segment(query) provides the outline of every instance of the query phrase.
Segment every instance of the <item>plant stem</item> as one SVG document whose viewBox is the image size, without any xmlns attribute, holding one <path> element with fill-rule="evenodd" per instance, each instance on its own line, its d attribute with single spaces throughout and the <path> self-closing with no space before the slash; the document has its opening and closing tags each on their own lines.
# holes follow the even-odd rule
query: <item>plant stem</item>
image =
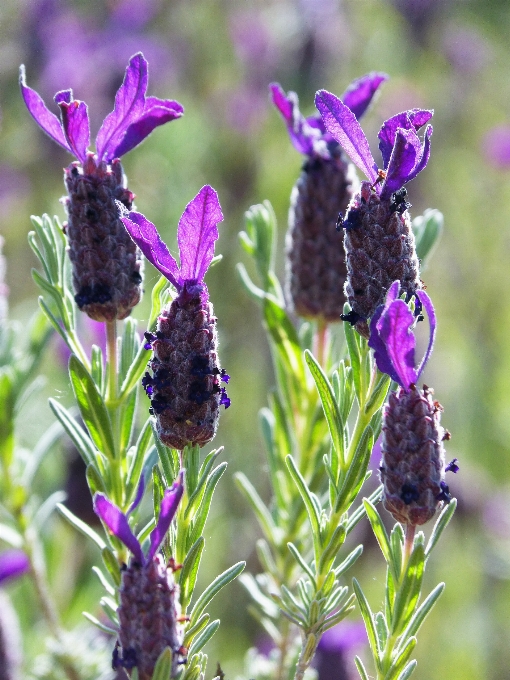
<svg viewBox="0 0 510 680">
<path fill-rule="evenodd" d="M 415 534 L 416 530 L 416 526 L 414 525 L 407 524 L 405 531 L 405 541 L 404 564 L 404 570 L 408 563 L 413 547 Z"/>
<path fill-rule="evenodd" d="M 107 401 L 110 405 L 115 402 L 117 398 L 117 372 L 118 368 L 117 363 L 117 327 L 116 320 L 105 323 L 106 329 L 106 339 L 107 343 L 106 348 L 108 371 Z"/>
<path fill-rule="evenodd" d="M 317 360 L 320 366 L 325 370 L 326 350 L 328 339 L 328 324 L 323 318 L 319 318 L 317 326 L 317 332 L 315 340 L 316 344 L 316 350 Z"/>
<path fill-rule="evenodd" d="M 24 538 L 24 547 L 27 555 L 30 561 L 30 572 L 40 601 L 42 613 L 45 619 L 49 629 L 61 648 L 62 652 L 58 658 L 66 675 L 69 680 L 80 680 L 80 676 L 74 665 L 65 652 L 65 644 L 63 632 L 61 628 L 56 609 L 51 599 L 40 552 L 41 548 L 37 542 L 33 531 L 29 528 L 23 532 Z"/>
</svg>

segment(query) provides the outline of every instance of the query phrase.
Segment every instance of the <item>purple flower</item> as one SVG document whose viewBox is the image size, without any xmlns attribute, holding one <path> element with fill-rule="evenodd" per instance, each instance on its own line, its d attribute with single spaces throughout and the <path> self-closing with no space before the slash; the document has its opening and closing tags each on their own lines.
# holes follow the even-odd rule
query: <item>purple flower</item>
<svg viewBox="0 0 510 680">
<path fill-rule="evenodd" d="M 96 137 L 96 152 L 98 161 L 110 162 L 128 152 L 139 144 L 158 126 L 182 116 L 183 108 L 178 102 L 171 100 L 164 100 L 154 97 L 146 97 L 148 82 L 148 64 L 142 54 L 138 53 L 130 59 L 123 82 L 116 94 L 114 110 L 105 118 Z M 47 107 L 37 92 L 26 85 L 24 66 L 20 66 L 20 84 L 22 95 L 29 112 L 43 130 L 56 142 L 76 157 L 82 164 L 85 160 L 90 140 L 90 126 L 87 106 L 84 101 L 74 100 L 72 90 L 64 90 L 56 94 L 54 99 L 60 110 L 60 120 Z"/>
<path fill-rule="evenodd" d="M 328 146 L 331 142 L 337 141 L 335 135 L 326 129 L 322 118 L 316 115 L 306 118 L 299 112 L 298 98 L 295 92 L 285 93 L 279 84 L 271 83 L 270 88 L 273 103 L 277 107 L 286 123 L 291 141 L 296 149 L 301 153 L 310 156 L 318 155 L 324 158 L 330 158 Z M 385 73 L 372 72 L 352 82 L 341 97 L 341 101 L 351 111 L 355 118 L 359 118 L 365 113 L 380 85 L 389 78 Z"/>
<path fill-rule="evenodd" d="M 30 566 L 29 558 L 23 551 L 16 549 L 6 551 L 0 555 L 0 584 L 10 579 L 21 575 L 25 573 L 29 570 Z"/>
<path fill-rule="evenodd" d="M 510 125 L 500 125 L 492 128 L 485 134 L 482 143 L 482 148 L 487 162 L 497 168 L 508 169 L 510 166 Z"/>
<path fill-rule="evenodd" d="M 352 160 L 365 174 L 373 184 L 375 189 L 383 200 L 390 199 L 391 195 L 417 176 L 427 165 L 430 155 L 430 140 L 432 133 L 432 125 L 426 127 L 423 141 L 417 136 L 417 131 L 431 119 L 433 111 L 413 109 L 400 113 L 385 121 L 379 132 L 379 146 L 383 160 L 383 171 L 379 171 L 371 153 L 368 141 L 354 114 L 347 105 L 334 95 L 324 90 L 319 90 L 316 95 L 315 103 L 321 115 L 325 128 L 342 147 Z"/>
<path fill-rule="evenodd" d="M 180 471 L 178 480 L 170 488 L 165 490 L 161 503 L 159 517 L 155 527 L 150 535 L 150 545 L 148 553 L 144 556 L 140 543 L 129 525 L 127 516 L 105 496 L 97 492 L 94 497 L 94 510 L 108 528 L 129 550 L 140 565 L 146 565 L 152 561 L 161 545 L 168 531 L 176 512 L 184 491 L 183 480 L 184 472 Z"/>
<path fill-rule="evenodd" d="M 412 331 L 415 321 L 415 317 L 404 300 L 399 300 L 400 283 L 396 280 L 389 289 L 386 298 L 385 304 L 378 307 L 371 320 L 369 345 L 373 350 L 378 369 L 387 374 L 394 380 L 408 393 L 410 386 L 417 383 L 431 353 L 435 337 L 436 325 L 435 311 L 429 296 L 422 290 L 418 290 L 415 294 L 427 312 L 430 329 L 429 341 L 427 349 L 419 367 L 415 369 L 415 355 L 416 341 Z"/>
<path fill-rule="evenodd" d="M 121 219 L 132 238 L 149 261 L 181 292 L 185 283 L 197 284 L 202 286 L 207 296 L 207 290 L 203 279 L 213 257 L 215 242 L 218 237 L 217 224 L 223 220 L 223 216 L 216 191 L 206 184 L 187 206 L 179 222 L 178 229 L 178 241 L 180 260 L 180 267 L 160 237 L 154 224 L 147 220 L 143 214 L 136 212 L 122 213 Z"/>
</svg>

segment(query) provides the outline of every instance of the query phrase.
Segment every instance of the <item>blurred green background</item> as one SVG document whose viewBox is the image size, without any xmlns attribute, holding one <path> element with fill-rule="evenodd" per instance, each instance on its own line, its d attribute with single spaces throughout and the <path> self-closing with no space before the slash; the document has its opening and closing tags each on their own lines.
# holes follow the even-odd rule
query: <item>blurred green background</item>
<svg viewBox="0 0 510 680">
<path fill-rule="evenodd" d="M 305 114 L 313 113 L 313 92 L 323 87 L 339 95 L 351 80 L 371 70 L 386 71 L 391 77 L 363 124 L 375 152 L 377 130 L 384 119 L 408 107 L 435 108 L 431 159 L 425 172 L 408 187 L 414 217 L 428 207 L 444 212 L 445 233 L 423 278 L 436 307 L 439 325 L 436 349 L 425 376 L 445 409 L 443 423 L 453 433 L 447 456 L 460 458 L 461 472 L 449 482 L 460 508 L 432 560 L 427 576 L 429 588 L 445 579 L 446 591 L 418 638 L 416 680 L 436 678 L 490 680 L 507 678 L 510 665 L 510 403 L 510 206 L 509 159 L 503 153 L 510 123 L 509 43 L 510 7 L 505 0 L 175 0 L 1 0 L 0 15 L 0 231 L 5 240 L 10 316 L 24 323 L 36 309 L 37 291 L 29 272 L 35 262 L 27 243 L 30 214 L 64 214 L 58 198 L 63 194 L 62 169 L 72 159 L 41 133 L 25 109 L 16 84 L 19 63 L 26 64 L 28 82 L 50 103 L 56 91 L 73 86 L 75 97 L 88 102 L 94 133 L 111 106 L 129 57 L 141 49 L 150 63 L 149 94 L 181 101 L 186 116 L 157 130 L 150 139 L 123 160 L 138 209 L 156 224 L 169 244 L 174 244 L 177 221 L 187 203 L 206 182 L 218 191 L 225 216 L 218 248 L 225 258 L 207 277 L 219 324 L 221 361 L 231 375 L 232 408 L 223 413 L 215 445 L 224 445 L 229 468 L 217 494 L 206 530 L 207 545 L 200 579 L 204 584 L 221 569 L 245 558 L 251 571 L 259 571 L 253 545 L 259 534 L 253 516 L 231 481 L 233 471 L 243 470 L 265 497 L 268 493 L 264 453 L 257 425 L 258 411 L 273 380 L 269 354 L 256 305 L 245 295 L 233 269 L 242 256 L 237 237 L 247 207 L 269 198 L 279 219 L 281 247 L 285 231 L 290 192 L 303 160 L 291 145 L 279 116 L 269 103 L 267 85 L 275 80 L 298 93 Z M 89 570 L 99 556 L 56 517 L 48 524 L 46 538 L 51 580 L 67 626 L 80 625 L 82 609 L 95 610 L 102 589 Z M 221 630 L 209 645 L 210 674 L 219 659 L 229 679 L 242 672 L 244 653 L 262 634 L 246 611 L 247 598 L 238 583 L 222 593 L 212 613 L 222 618 Z M 24 408 L 18 425 L 25 445 L 31 446 L 53 419 L 46 397 L 56 395 L 71 404 L 71 393 L 61 349 L 54 341 L 42 367 L 47 386 Z M 28 666 L 43 647 L 43 633 L 27 582 L 9 587 L 26 629 L 25 653 Z M 361 581 L 374 607 L 381 605 L 385 588 L 381 557 L 365 529 L 366 550 L 359 567 Z M 76 504 L 87 493 L 69 486 L 65 449 L 49 458 L 39 480 L 41 496 L 67 485 Z M 144 304 L 136 312 L 142 332 L 149 308 Z M 158 279 L 154 269 L 146 266 L 147 289 Z"/>
</svg>

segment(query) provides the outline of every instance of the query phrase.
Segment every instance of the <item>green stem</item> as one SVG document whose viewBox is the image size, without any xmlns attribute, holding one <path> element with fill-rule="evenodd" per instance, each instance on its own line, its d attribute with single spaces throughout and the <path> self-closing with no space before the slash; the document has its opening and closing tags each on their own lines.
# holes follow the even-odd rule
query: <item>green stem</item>
<svg viewBox="0 0 510 680">
<path fill-rule="evenodd" d="M 328 338 L 328 326 L 327 322 L 323 318 L 319 318 L 317 325 L 317 332 L 315 340 L 317 361 L 324 370 L 325 368 L 325 362 L 327 357 L 326 353 Z"/>
<path fill-rule="evenodd" d="M 41 606 L 42 613 L 49 629 L 62 651 L 58 656 L 61 666 L 69 680 L 80 680 L 80 674 L 65 651 L 65 644 L 64 635 L 61 627 L 56 609 L 51 598 L 41 555 L 41 547 L 37 542 L 35 534 L 30 528 L 23 530 L 24 545 L 24 549 L 30 561 L 30 571 Z M 22 516 L 19 522 L 24 524 L 24 519 Z"/>
</svg>

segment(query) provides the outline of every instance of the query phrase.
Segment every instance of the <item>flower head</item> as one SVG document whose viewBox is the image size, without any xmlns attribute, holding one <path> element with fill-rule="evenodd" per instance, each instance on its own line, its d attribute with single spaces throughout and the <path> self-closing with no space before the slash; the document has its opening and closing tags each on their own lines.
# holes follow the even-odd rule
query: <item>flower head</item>
<svg viewBox="0 0 510 680">
<path fill-rule="evenodd" d="M 374 355 L 379 370 L 387 374 L 394 380 L 408 393 L 411 386 L 416 384 L 425 367 L 432 350 L 435 337 L 436 325 L 435 311 L 429 296 L 422 290 L 416 291 L 416 296 L 427 312 L 430 330 L 428 347 L 418 369 L 415 368 L 415 355 L 416 341 L 412 330 L 415 323 L 415 317 L 404 300 L 399 299 L 400 283 L 396 280 L 387 291 L 385 304 L 378 307 L 371 320 L 369 346 L 374 349 Z"/>
<path fill-rule="evenodd" d="M 30 566 L 29 558 L 23 551 L 16 549 L 6 551 L 0 555 L 0 584 L 9 579 L 14 578 L 23 574 L 29 570 Z"/>
<path fill-rule="evenodd" d="M 423 141 L 419 138 L 417 133 L 432 117 L 433 111 L 418 109 L 413 109 L 400 113 L 384 122 L 379 132 L 379 146 L 383 161 L 383 172 L 379 171 L 371 153 L 368 141 L 356 117 L 348 106 L 334 95 L 323 89 L 316 93 L 315 103 L 321 115 L 325 128 L 342 147 L 351 159 L 373 184 L 375 189 L 383 200 L 390 199 L 391 195 L 398 191 L 407 183 L 416 177 L 427 165 L 430 155 L 430 140 L 433 130 L 431 124 L 426 127 Z"/>
<path fill-rule="evenodd" d="M 186 283 L 202 285 L 205 289 L 204 277 L 214 255 L 214 249 L 218 234 L 217 224 L 223 220 L 223 216 L 216 191 L 206 184 L 187 206 L 179 222 L 178 229 L 178 241 L 180 260 L 180 267 L 160 237 L 155 226 L 140 213 L 124 211 L 121 218 L 128 232 L 148 260 L 181 292 Z"/>
<path fill-rule="evenodd" d="M 97 492 L 94 497 L 94 510 L 108 528 L 131 552 L 136 562 L 143 566 L 149 563 L 153 560 L 165 537 L 176 512 L 184 491 L 183 480 L 184 474 L 181 470 L 177 481 L 170 488 L 165 490 L 161 503 L 159 516 L 155 527 L 150 535 L 150 546 L 147 555 L 143 553 L 141 545 L 129 525 L 127 516 L 103 494 Z"/>
<path fill-rule="evenodd" d="M 104 119 L 96 137 L 96 152 L 98 161 L 110 163 L 113 159 L 121 157 L 139 144 L 158 126 L 182 116 L 183 108 L 178 102 L 146 96 L 148 81 L 148 64 L 141 52 L 137 53 L 129 61 L 123 82 L 116 94 L 114 110 Z M 90 139 L 90 126 L 87 106 L 85 102 L 73 98 L 72 90 L 64 90 L 56 94 L 54 99 L 60 110 L 60 120 L 47 107 L 38 93 L 26 85 L 25 68 L 20 66 L 20 85 L 23 98 L 30 113 L 41 128 L 57 143 L 76 157 L 81 163 L 85 162 Z"/>
<path fill-rule="evenodd" d="M 336 137 L 327 130 L 321 117 L 316 115 L 305 118 L 299 111 L 298 96 L 293 92 L 285 93 L 279 84 L 271 83 L 270 88 L 273 103 L 277 107 L 286 123 L 291 141 L 294 146 L 299 152 L 312 157 L 317 156 L 330 159 L 330 151 L 328 145 L 335 142 Z M 372 72 L 352 82 L 341 97 L 342 102 L 349 108 L 355 117 L 359 119 L 365 113 L 380 85 L 389 78 L 385 73 Z"/>
</svg>

